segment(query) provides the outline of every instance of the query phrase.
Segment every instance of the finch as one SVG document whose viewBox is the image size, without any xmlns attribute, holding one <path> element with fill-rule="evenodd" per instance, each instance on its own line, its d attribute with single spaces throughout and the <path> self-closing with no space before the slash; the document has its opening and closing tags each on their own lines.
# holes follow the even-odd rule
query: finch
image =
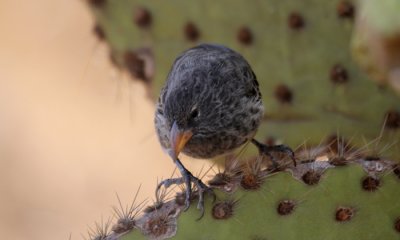
<svg viewBox="0 0 400 240">
<path fill-rule="evenodd" d="M 274 151 L 287 153 L 294 160 L 294 153 L 290 148 L 284 145 L 268 146 L 261 143 L 253 138 L 263 118 L 264 108 L 257 78 L 248 62 L 238 53 L 224 46 L 211 44 L 201 44 L 182 53 L 175 61 L 167 77 L 166 83 L 161 91 L 156 107 L 155 118 L 155 126 L 160 144 L 167 151 L 183 177 L 163 180 L 158 186 L 157 192 L 161 186 L 168 187 L 174 184 L 185 184 L 185 210 L 189 207 L 193 183 L 198 192 L 199 199 L 197 207 L 201 210 L 201 217 L 204 213 L 204 193 L 209 193 L 213 195 L 213 191 L 184 167 L 178 157 L 181 152 L 191 157 L 205 159 L 214 157 L 231 152 L 249 141 L 253 143 L 261 153 L 268 155 L 275 162 L 270 153 Z"/>
</svg>

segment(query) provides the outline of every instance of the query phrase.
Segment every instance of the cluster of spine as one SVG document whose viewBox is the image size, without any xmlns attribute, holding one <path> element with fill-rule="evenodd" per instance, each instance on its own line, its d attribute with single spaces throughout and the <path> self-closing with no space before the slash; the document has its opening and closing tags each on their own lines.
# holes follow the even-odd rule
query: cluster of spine
<svg viewBox="0 0 400 240">
<path fill-rule="evenodd" d="M 302 147 L 296 153 L 298 163 L 296 167 L 292 166 L 290 160 L 277 155 L 281 164 L 279 169 L 272 169 L 269 160 L 266 156 L 259 156 L 244 162 L 232 156 L 227 158 L 225 169 L 218 172 L 209 180 L 209 184 L 217 194 L 217 201 L 206 198 L 206 214 L 202 219 L 196 220 L 200 213 L 196 206 L 197 198 L 194 194 L 191 207 L 187 212 L 183 212 L 184 204 L 184 191 L 178 192 L 173 200 L 166 201 L 164 196 L 159 196 L 154 204 L 144 207 L 144 202 L 124 208 L 119 200 L 119 208 L 115 208 L 117 221 L 109 232 L 110 221 L 105 225 L 106 229 L 98 227 L 97 235 L 92 233 L 89 238 L 93 240 L 168 239 L 310 239 L 399 239 L 400 232 L 400 163 L 383 158 L 365 148 L 357 149 L 342 139 L 338 138 L 330 143 L 311 148 Z"/>
</svg>

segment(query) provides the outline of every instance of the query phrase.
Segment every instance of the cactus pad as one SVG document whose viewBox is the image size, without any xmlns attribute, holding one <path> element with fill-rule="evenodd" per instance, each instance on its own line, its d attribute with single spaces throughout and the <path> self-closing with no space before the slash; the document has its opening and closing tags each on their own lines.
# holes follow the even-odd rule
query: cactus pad
<svg viewBox="0 0 400 240">
<path fill-rule="evenodd" d="M 366 240 L 381 239 L 389 240 L 399 239 L 400 198 L 400 165 L 387 159 L 364 156 L 357 150 L 346 150 L 344 154 L 338 154 L 324 147 L 317 149 L 311 149 L 298 151 L 299 163 L 296 168 L 283 165 L 281 171 L 271 170 L 261 156 L 244 163 L 231 158 L 225 170 L 215 175 L 210 183 L 217 193 L 217 202 L 212 202 L 211 198 L 206 199 L 206 214 L 202 219 L 196 220 L 200 214 L 194 199 L 191 207 L 187 212 L 183 212 L 184 205 L 182 193 L 178 193 L 175 199 L 167 202 L 160 201 L 146 209 L 140 217 L 132 216 L 128 227 L 121 231 L 115 231 L 107 236 L 101 235 L 105 239 L 131 240 L 136 239 L 214 239 L 252 240 L 259 239 L 362 239 Z M 336 158 L 343 158 L 343 163 L 337 166 Z M 120 228 L 123 221 L 119 219 L 116 225 Z M 248 185 L 243 185 L 243 181 L 248 181 Z"/>
<path fill-rule="evenodd" d="M 331 1 L 310 0 L 306 2 L 269 0 L 250 3 L 241 0 L 201 1 L 190 1 L 174 0 L 169 2 L 138 0 L 98 0 L 89 2 L 97 21 L 97 28 L 101 29 L 110 47 L 113 62 L 130 72 L 134 78 L 142 79 L 149 87 L 152 96 L 157 97 L 174 59 L 184 50 L 202 42 L 213 42 L 223 44 L 240 52 L 251 64 L 259 80 L 266 112 L 265 122 L 259 130 L 257 138 L 261 140 L 272 138 L 295 147 L 302 143 L 307 138 L 310 144 L 317 144 L 320 140 L 338 132 L 346 138 L 364 139 L 371 140 L 378 135 L 386 119 L 390 119 L 381 139 L 384 144 L 400 138 L 400 99 L 391 88 L 383 88 L 376 83 L 369 80 L 367 74 L 351 59 L 350 42 L 354 20 L 358 7 L 354 1 L 337 0 Z M 391 153 L 400 151 L 398 145 L 388 149 Z M 361 146 L 364 141 L 355 141 L 356 145 Z"/>
</svg>

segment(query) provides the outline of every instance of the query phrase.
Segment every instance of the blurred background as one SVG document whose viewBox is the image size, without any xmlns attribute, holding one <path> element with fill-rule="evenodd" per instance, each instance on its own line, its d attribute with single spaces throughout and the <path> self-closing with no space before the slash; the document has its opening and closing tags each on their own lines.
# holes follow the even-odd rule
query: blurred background
<svg viewBox="0 0 400 240">
<path fill-rule="evenodd" d="M 68 239 L 71 233 L 73 239 L 81 239 L 81 233 L 86 234 L 88 225 L 103 218 L 107 219 L 111 214 L 111 206 L 117 204 L 116 192 L 124 205 L 130 203 L 138 187 L 142 184 L 139 199 L 153 199 L 156 180 L 171 175 L 174 166 L 159 146 L 153 127 L 153 103 L 147 99 L 144 87 L 110 66 L 107 48 L 95 38 L 92 32 L 93 20 L 84 1 L 42 0 L 31 1 L 11 0 L 0 0 L 0 33 L 1 37 L 0 52 L 0 230 L 2 239 L 31 239 Z M 184 160 L 188 167 L 196 172 L 205 162 L 199 161 L 192 163 Z"/>
</svg>

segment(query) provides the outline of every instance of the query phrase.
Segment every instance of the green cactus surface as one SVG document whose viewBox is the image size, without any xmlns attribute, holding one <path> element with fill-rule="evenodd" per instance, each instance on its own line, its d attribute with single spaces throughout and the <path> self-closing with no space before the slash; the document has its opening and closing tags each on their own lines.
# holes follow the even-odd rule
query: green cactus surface
<svg viewBox="0 0 400 240">
<path fill-rule="evenodd" d="M 188 211 L 184 212 L 184 196 L 178 192 L 174 200 L 166 201 L 158 199 L 157 203 L 147 207 L 143 214 L 117 214 L 119 218 L 111 233 L 104 234 L 103 230 L 99 239 L 116 240 L 161 239 L 177 239 L 220 240 L 224 239 L 241 240 L 266 239 L 270 240 L 325 239 L 354 239 L 373 240 L 377 239 L 394 240 L 400 237 L 400 164 L 387 159 L 371 156 L 359 149 L 345 150 L 345 145 L 339 144 L 340 153 L 330 150 L 326 146 L 315 149 L 304 149 L 297 152 L 298 162 L 297 167 L 284 165 L 287 159 L 281 159 L 281 170 L 271 170 L 263 157 L 259 156 L 246 162 L 241 162 L 233 158 L 227 161 L 225 170 L 216 174 L 209 182 L 217 194 L 217 199 L 214 203 L 211 198 L 206 198 L 204 218 L 199 219 L 200 213 L 196 206 L 197 199 L 195 197 Z"/>
<path fill-rule="evenodd" d="M 195 197 L 189 210 L 183 212 L 183 193 L 178 193 L 174 200 L 166 201 L 161 198 L 141 212 L 144 203 L 116 211 L 117 220 L 111 231 L 103 230 L 90 235 L 91 240 L 177 239 L 212 240 L 233 239 L 244 240 L 337 239 L 390 240 L 400 239 L 400 145 L 400 96 L 391 88 L 370 80 L 371 72 L 353 61 L 351 52 L 357 51 L 357 39 L 351 44 L 355 18 L 360 8 L 355 0 L 304 0 L 300 1 L 278 0 L 253 1 L 235 0 L 160 1 L 150 0 L 92 0 L 87 1 L 96 19 L 95 34 L 109 45 L 111 61 L 119 68 L 130 73 L 133 78 L 142 80 L 148 87 L 150 94 L 156 99 L 174 60 L 182 51 L 203 42 L 220 43 L 238 51 L 249 61 L 259 81 L 267 114 L 256 138 L 271 144 L 283 142 L 296 149 L 297 166 L 286 166 L 292 161 L 277 156 L 281 164 L 280 169 L 271 169 L 271 163 L 263 156 L 256 156 L 247 161 L 229 158 L 223 171 L 216 174 L 209 182 L 217 194 L 216 203 L 206 197 L 205 215 L 200 220 Z M 386 14 L 379 13 L 378 20 Z M 368 48 L 362 45 L 361 52 Z M 305 147 L 305 142 L 312 148 Z"/>
<path fill-rule="evenodd" d="M 400 98 L 392 89 L 383 87 L 368 79 L 368 74 L 358 67 L 351 57 L 350 42 L 353 29 L 353 20 L 358 9 L 356 1 L 332 0 L 313 0 L 293 1 L 273 0 L 259 1 L 227 0 L 213 1 L 209 0 L 193 1 L 174 0 L 166 1 L 131 0 L 88 1 L 97 22 L 96 31 L 101 39 L 105 39 L 110 47 L 112 61 L 119 67 L 128 71 L 134 77 L 144 81 L 155 100 L 175 58 L 184 50 L 202 42 L 212 42 L 222 44 L 239 51 L 251 64 L 259 80 L 266 112 L 265 120 L 258 132 L 257 138 L 261 140 L 274 139 L 294 147 L 299 146 L 306 138 L 309 144 L 318 144 L 320 140 L 338 132 L 348 139 L 353 138 L 358 140 L 353 144 L 364 145 L 364 139 L 368 141 L 377 137 L 386 122 L 381 139 L 382 144 L 388 144 L 400 138 Z M 400 153 L 399 144 L 395 144 L 388 149 L 387 153 Z"/>
</svg>

